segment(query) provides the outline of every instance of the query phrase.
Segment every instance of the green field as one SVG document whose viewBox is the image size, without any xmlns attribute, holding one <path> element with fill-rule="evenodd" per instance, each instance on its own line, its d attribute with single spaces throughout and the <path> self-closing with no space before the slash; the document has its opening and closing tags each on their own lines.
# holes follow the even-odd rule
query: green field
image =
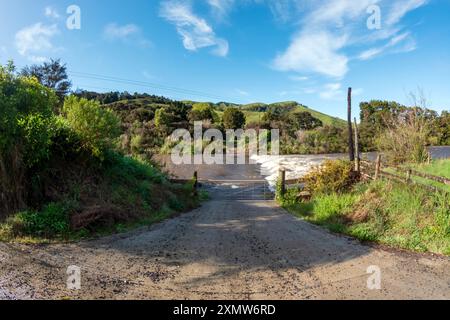
<svg viewBox="0 0 450 320">
<path fill-rule="evenodd" d="M 386 171 L 398 175 L 406 179 L 406 169 L 410 169 L 427 174 L 450 179 L 450 159 L 446 159 L 444 160 L 436 160 L 429 164 L 411 165 L 403 166 L 400 170 L 393 168 L 388 168 L 384 170 Z M 440 182 L 422 177 L 414 176 L 414 173 L 411 178 L 413 182 L 438 188 L 441 190 L 446 191 L 450 193 L 450 186 Z"/>
<path fill-rule="evenodd" d="M 411 166 L 410 167 L 415 170 L 424 173 L 447 178 L 450 179 L 450 159 L 447 159 L 443 160 L 438 160 L 434 161 L 430 164 L 417 165 Z"/>
</svg>

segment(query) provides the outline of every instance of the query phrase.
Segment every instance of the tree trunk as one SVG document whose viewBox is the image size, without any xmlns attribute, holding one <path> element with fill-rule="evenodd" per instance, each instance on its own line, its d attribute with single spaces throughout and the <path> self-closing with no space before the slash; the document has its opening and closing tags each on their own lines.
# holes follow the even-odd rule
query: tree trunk
<svg viewBox="0 0 450 320">
<path fill-rule="evenodd" d="M 355 171 L 359 173 L 361 171 L 360 162 L 361 158 L 360 160 L 359 142 L 359 134 L 357 120 L 355 116 L 354 120 L 355 130 Z"/>
</svg>

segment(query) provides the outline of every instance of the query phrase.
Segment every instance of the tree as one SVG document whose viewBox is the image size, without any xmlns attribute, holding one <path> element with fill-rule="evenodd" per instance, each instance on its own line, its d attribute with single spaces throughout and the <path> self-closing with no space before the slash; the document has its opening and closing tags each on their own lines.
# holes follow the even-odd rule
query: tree
<svg viewBox="0 0 450 320">
<path fill-rule="evenodd" d="M 311 113 L 304 111 L 306 112 L 300 112 L 292 114 L 286 119 L 289 123 L 291 128 L 291 130 L 296 131 L 301 130 L 305 131 L 308 130 L 312 130 L 319 127 L 322 127 L 323 125 L 322 121 L 312 116 Z"/>
<path fill-rule="evenodd" d="M 171 121 L 171 114 L 164 108 L 159 108 L 155 113 L 155 118 L 154 120 L 156 128 L 165 129 L 169 127 L 170 127 Z"/>
<path fill-rule="evenodd" d="M 427 146 L 430 134 L 430 122 L 422 115 L 411 110 L 401 117 L 393 118 L 388 125 L 387 129 L 383 131 L 377 139 L 378 150 L 383 153 L 389 164 L 395 165 L 402 164 L 406 162 L 418 163 L 422 163 L 428 160 L 428 153 Z"/>
<path fill-rule="evenodd" d="M 438 139 L 438 144 L 443 145 L 450 145 L 450 112 L 446 111 L 443 111 L 440 117 L 435 120 L 435 128 Z"/>
<path fill-rule="evenodd" d="M 119 136 L 121 132 L 120 125 L 120 120 L 116 114 L 112 111 L 101 107 L 99 102 L 82 98 L 81 99 L 74 96 L 70 96 L 66 98 L 63 109 L 63 114 L 69 126 L 77 133 L 81 140 L 83 148 L 102 160 L 104 157 L 104 152 L 108 149 L 112 148 L 116 140 Z"/>
<path fill-rule="evenodd" d="M 215 119 L 214 113 L 215 113 L 211 104 L 207 103 L 196 103 L 198 104 L 194 104 L 192 109 L 189 115 L 189 118 L 191 122 L 200 121 L 211 121 L 213 124 Z"/>
<path fill-rule="evenodd" d="M 35 77 L 44 86 L 54 90 L 55 90 L 61 104 L 64 100 L 64 98 L 69 92 L 71 87 L 71 83 L 68 79 L 66 64 L 61 64 L 60 60 L 55 60 L 51 59 L 50 62 L 46 62 L 41 65 L 34 65 L 25 67 L 21 72 L 22 75 L 28 77 Z"/>
<path fill-rule="evenodd" d="M 223 116 L 223 122 L 225 129 L 234 129 L 234 130 L 243 128 L 245 126 L 246 120 L 245 116 L 243 112 L 236 108 L 227 108 L 224 113 Z"/>
<path fill-rule="evenodd" d="M 398 117 L 407 110 L 407 107 L 393 101 L 373 100 L 369 102 L 362 102 L 360 105 L 361 114 L 360 115 L 360 144 L 363 151 L 372 151 L 376 149 L 376 138 L 387 129 L 389 122 Z"/>
<path fill-rule="evenodd" d="M 53 132 L 55 120 L 52 111 L 58 99 L 53 91 L 43 86 L 36 79 L 16 75 L 14 64 L 10 63 L 5 67 L 0 66 L 0 218 L 10 213 L 24 208 L 28 190 L 25 186 L 26 175 L 29 170 L 48 159 L 50 152 L 51 139 Z"/>
<path fill-rule="evenodd" d="M 288 110 L 281 107 L 275 106 L 270 106 L 265 113 L 262 119 L 262 121 L 267 122 L 277 121 L 281 121 L 288 112 Z"/>
</svg>

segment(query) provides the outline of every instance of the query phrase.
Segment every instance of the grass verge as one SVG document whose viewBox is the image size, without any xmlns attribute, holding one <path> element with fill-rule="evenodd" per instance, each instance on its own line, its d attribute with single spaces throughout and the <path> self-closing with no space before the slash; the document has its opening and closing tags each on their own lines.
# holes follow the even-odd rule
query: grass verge
<svg viewBox="0 0 450 320">
<path fill-rule="evenodd" d="M 450 159 L 446 159 L 444 160 L 436 160 L 429 164 L 424 164 L 408 165 L 402 168 L 405 170 L 398 170 L 394 168 L 390 168 L 384 169 L 388 172 L 401 176 L 406 179 L 406 169 L 412 169 L 416 171 L 431 175 L 442 177 L 450 179 Z M 413 174 L 411 178 L 413 182 L 426 185 L 437 188 L 450 193 L 450 185 L 445 184 L 434 180 L 416 176 Z"/>
<path fill-rule="evenodd" d="M 446 193 L 433 193 L 416 186 L 408 186 L 386 181 L 377 181 L 366 184 L 360 184 L 355 186 L 352 191 L 342 194 L 317 195 L 310 203 L 301 203 L 297 201 L 296 196 L 297 192 L 291 190 L 281 203 L 284 208 L 295 215 L 315 224 L 323 226 L 331 231 L 352 236 L 361 240 L 374 242 L 397 248 L 406 249 L 419 252 L 430 252 L 440 254 L 450 255 L 450 195 Z"/>
</svg>

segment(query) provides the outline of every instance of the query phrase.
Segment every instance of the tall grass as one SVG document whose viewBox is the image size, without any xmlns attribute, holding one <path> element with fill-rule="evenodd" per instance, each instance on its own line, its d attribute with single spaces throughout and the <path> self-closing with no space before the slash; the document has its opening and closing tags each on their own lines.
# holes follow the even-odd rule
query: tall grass
<svg viewBox="0 0 450 320">
<path fill-rule="evenodd" d="M 434 161 L 430 164 L 424 164 L 410 166 L 414 169 L 418 171 L 433 175 L 444 177 L 450 179 L 450 159 L 443 159 L 441 160 L 436 160 Z"/>
<path fill-rule="evenodd" d="M 368 184 L 361 184 L 356 186 L 353 191 L 343 194 L 318 195 L 309 203 L 300 203 L 293 201 L 282 203 L 286 209 L 310 222 L 323 226 L 334 232 L 344 233 L 355 237 L 363 241 L 371 241 L 391 246 L 421 252 L 429 252 L 450 255 L 450 195 L 446 193 L 430 193 L 423 188 L 411 186 L 407 187 L 403 185 L 385 181 L 379 181 Z"/>
</svg>

